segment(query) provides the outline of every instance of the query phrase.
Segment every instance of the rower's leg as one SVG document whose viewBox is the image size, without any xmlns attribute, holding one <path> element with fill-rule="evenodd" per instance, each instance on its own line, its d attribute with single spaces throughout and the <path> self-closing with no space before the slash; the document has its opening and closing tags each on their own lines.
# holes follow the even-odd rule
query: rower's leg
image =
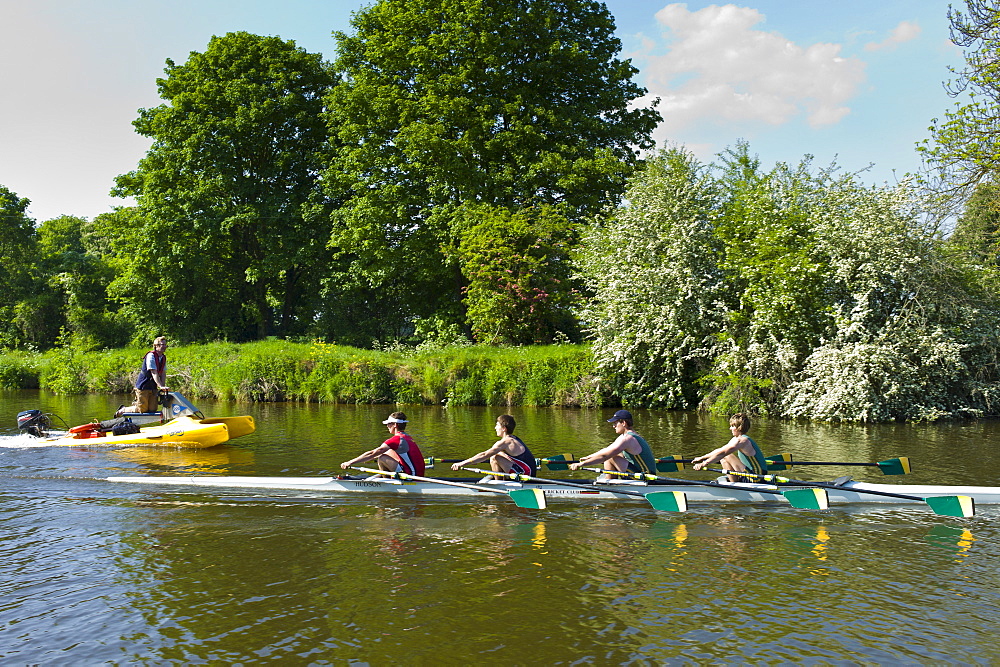
<svg viewBox="0 0 1000 667">
<path fill-rule="evenodd" d="M 622 455 L 617 455 L 604 461 L 604 469 L 620 472 L 624 472 L 628 471 L 628 462 Z"/>
<path fill-rule="evenodd" d="M 490 458 L 491 470 L 496 472 L 509 473 L 512 467 L 512 462 L 509 457 L 501 453 L 498 453 Z"/>
<path fill-rule="evenodd" d="M 391 455 L 393 452 L 386 452 L 378 457 L 377 463 L 380 470 L 392 472 L 401 471 L 402 469 L 400 460 Z"/>
</svg>

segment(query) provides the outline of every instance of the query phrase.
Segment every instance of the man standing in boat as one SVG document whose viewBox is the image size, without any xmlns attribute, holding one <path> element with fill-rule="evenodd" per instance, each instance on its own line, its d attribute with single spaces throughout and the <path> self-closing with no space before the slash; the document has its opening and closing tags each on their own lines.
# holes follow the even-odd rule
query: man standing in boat
<svg viewBox="0 0 1000 667">
<path fill-rule="evenodd" d="M 656 474 L 656 461 L 649 445 L 633 428 L 633 417 L 628 410 L 618 410 L 607 422 L 612 423 L 618 436 L 612 444 L 583 458 L 569 466 L 573 471 L 587 465 L 603 462 L 604 469 L 622 472 L 628 471 Z"/>
<path fill-rule="evenodd" d="M 535 458 L 523 441 L 513 433 L 516 426 L 516 420 L 510 415 L 504 414 L 497 417 L 495 428 L 496 434 L 500 438 L 492 447 L 465 460 L 452 465 L 452 469 L 456 471 L 467 465 L 480 462 L 489 459 L 492 471 L 508 473 L 512 471 L 534 477 L 537 473 L 537 463 Z"/>
<path fill-rule="evenodd" d="M 169 388 L 166 384 L 166 359 L 167 339 L 161 335 L 154 340 L 153 349 L 144 356 L 139 373 L 134 385 L 136 396 L 135 404 L 131 406 L 121 406 L 115 414 L 116 417 L 125 412 L 155 412 L 158 407 L 157 392 L 168 392 Z"/>
<path fill-rule="evenodd" d="M 721 462 L 724 469 L 740 472 L 746 472 L 762 475 L 767 473 L 767 462 L 759 447 L 746 433 L 750 430 L 751 422 L 749 415 L 739 413 L 732 416 L 729 421 L 732 438 L 723 446 L 704 455 L 692 459 L 692 466 L 694 470 L 700 470 L 710 464 Z M 729 481 L 753 482 L 754 478 L 750 476 L 729 475 Z"/>
<path fill-rule="evenodd" d="M 380 470 L 405 473 L 423 477 L 425 470 L 424 460 L 420 451 L 410 435 L 405 433 L 405 429 L 408 422 L 406 415 L 402 412 L 394 412 L 382 423 L 388 427 L 390 437 L 378 447 L 367 451 L 352 459 L 341 463 L 341 468 L 346 469 L 358 463 L 376 460 Z"/>
</svg>

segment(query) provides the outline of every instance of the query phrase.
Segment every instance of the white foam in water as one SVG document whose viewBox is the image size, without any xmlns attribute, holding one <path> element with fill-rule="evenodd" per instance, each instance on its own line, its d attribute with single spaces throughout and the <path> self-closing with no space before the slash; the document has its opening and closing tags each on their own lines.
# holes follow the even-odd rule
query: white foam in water
<svg viewBox="0 0 1000 667">
<path fill-rule="evenodd" d="M 0 435 L 0 448 L 22 449 L 40 447 L 51 446 L 50 442 L 30 435 L 26 433 L 21 433 L 16 435 Z M 58 437 L 65 434 L 65 431 L 47 431 L 48 437 Z"/>
</svg>

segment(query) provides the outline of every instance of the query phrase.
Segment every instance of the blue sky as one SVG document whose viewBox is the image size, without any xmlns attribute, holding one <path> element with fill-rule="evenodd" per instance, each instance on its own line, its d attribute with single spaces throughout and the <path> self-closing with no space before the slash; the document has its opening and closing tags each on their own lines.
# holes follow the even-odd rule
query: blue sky
<svg viewBox="0 0 1000 667">
<path fill-rule="evenodd" d="M 768 167 L 779 161 L 796 163 L 809 153 L 821 167 L 835 159 L 844 170 L 857 171 L 872 166 L 862 177 L 872 183 L 892 182 L 920 167 L 914 144 L 927 137 L 927 126 L 954 103 L 941 89 L 950 65 L 961 66 L 962 52 L 949 43 L 945 0 L 822 0 L 750 0 L 729 4 L 702 2 L 673 3 L 645 0 L 607 0 L 616 21 L 624 52 L 640 70 L 638 79 L 659 102 L 665 120 L 655 134 L 660 145 L 683 144 L 705 160 L 743 138 Z M 5 77 L 0 90 L 0 184 L 32 201 L 28 212 L 39 221 L 67 213 L 90 218 L 127 202 L 108 196 L 115 176 L 132 170 L 150 144 L 131 129 L 137 109 L 158 105 L 155 83 L 168 57 L 182 63 L 191 51 L 203 51 L 211 36 L 239 30 L 291 39 L 307 50 L 333 58 L 332 30 L 350 31 L 350 14 L 368 3 L 345 0 L 178 0 L 167 4 L 140 0 L 0 0 L 0 59 Z"/>
</svg>

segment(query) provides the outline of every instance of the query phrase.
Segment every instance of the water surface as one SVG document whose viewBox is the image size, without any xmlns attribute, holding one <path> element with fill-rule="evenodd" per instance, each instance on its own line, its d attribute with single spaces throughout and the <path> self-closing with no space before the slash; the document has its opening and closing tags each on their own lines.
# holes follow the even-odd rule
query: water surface
<svg viewBox="0 0 1000 667">
<path fill-rule="evenodd" d="M 941 518 L 918 506 L 848 507 L 813 513 L 784 506 L 694 505 L 687 514 L 661 514 L 641 503 L 551 503 L 546 511 L 523 510 L 501 497 L 448 500 L 420 498 L 255 495 L 252 490 L 144 488 L 108 483 L 107 476 L 152 474 L 321 475 L 339 470 L 337 463 L 381 441 L 389 406 L 201 403 L 206 414 L 254 414 L 258 433 L 209 450 L 31 447 L 27 437 L 13 435 L 16 412 L 35 406 L 77 424 L 113 410 L 106 397 L 56 397 L 35 391 L 0 394 L 11 429 L 0 441 L 0 664 L 491 664 L 514 665 L 713 663 L 994 663 L 1000 660 L 994 629 L 1000 622 L 998 510 L 982 506 L 973 519 Z M 761 421 L 751 432 L 767 454 L 789 451 L 801 459 L 869 462 L 906 454 L 914 460 L 913 483 L 997 484 L 988 453 L 999 435 L 995 421 L 952 425 L 830 426 Z M 610 412 L 514 408 L 519 432 L 537 454 L 588 453 L 611 441 Z M 404 407 L 423 453 L 444 458 L 470 455 L 492 443 L 496 409 Z M 726 420 L 692 413 L 636 411 L 636 425 L 658 455 L 703 453 L 727 439 Z M 901 481 L 865 468 L 798 468 L 791 475 L 814 479 L 848 474 L 867 481 Z"/>
</svg>

